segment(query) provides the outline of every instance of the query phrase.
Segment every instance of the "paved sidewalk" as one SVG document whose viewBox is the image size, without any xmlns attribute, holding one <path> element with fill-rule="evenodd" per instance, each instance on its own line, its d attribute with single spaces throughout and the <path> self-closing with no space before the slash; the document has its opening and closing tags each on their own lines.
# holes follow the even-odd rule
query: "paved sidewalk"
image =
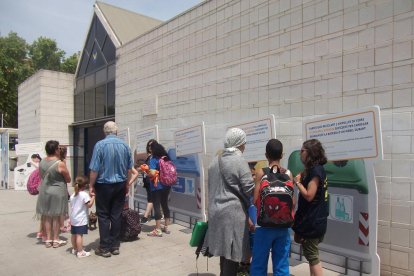
<svg viewBox="0 0 414 276">
<path fill-rule="evenodd" d="M 176 224 L 170 226 L 171 234 L 160 238 L 156 237 L 150 237 L 146 235 L 153 227 L 155 221 L 150 221 L 147 225 L 143 225 L 139 241 L 121 243 L 121 255 L 105 258 L 96 256 L 92 250 L 92 256 L 80 259 L 70 254 L 70 233 L 61 234 L 61 239 L 68 239 L 68 245 L 58 248 L 45 248 L 43 244 L 38 242 L 35 236 L 39 226 L 37 221 L 33 219 L 37 197 L 29 195 L 26 191 L 0 190 L 0 242 L 2 250 L 0 252 L 0 265 L 3 275 L 149 275 L 186 275 L 193 276 L 197 275 L 197 268 L 194 251 L 189 245 L 190 234 L 182 232 L 185 228 Z M 198 261 L 198 275 L 203 276 L 219 275 L 219 258 L 208 258 L 208 272 L 207 269 L 207 259 L 201 256 Z M 97 248 L 99 236 L 98 230 L 94 230 L 84 237 L 84 244 L 88 251 Z M 291 276 L 308 275 L 308 264 L 291 260 Z M 324 276 L 335 276 L 340 274 L 326 270 Z"/>
</svg>

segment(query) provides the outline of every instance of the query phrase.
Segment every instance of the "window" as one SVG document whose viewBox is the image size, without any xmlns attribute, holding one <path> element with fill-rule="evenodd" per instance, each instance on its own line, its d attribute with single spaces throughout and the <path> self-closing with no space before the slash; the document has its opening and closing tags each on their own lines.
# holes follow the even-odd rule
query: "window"
<svg viewBox="0 0 414 276">
<path fill-rule="evenodd" d="M 96 114 L 95 118 L 100 118 L 105 116 L 106 98 L 106 85 L 102 85 L 104 86 L 97 87 L 95 90 L 95 96 L 96 110 Z"/>
<path fill-rule="evenodd" d="M 111 115 L 115 115 L 115 81 L 112 81 L 108 83 L 107 88 L 107 116 Z"/>
<path fill-rule="evenodd" d="M 76 81 L 77 86 L 74 92 L 75 116 L 75 122 L 105 117 L 115 115 L 115 73 L 116 67 L 115 63 L 116 49 L 99 18 L 94 16 L 83 51 Z"/>
<path fill-rule="evenodd" d="M 97 44 L 95 44 L 91 53 L 88 65 L 86 72 L 89 73 L 95 71 L 105 65 L 106 65 L 106 61 L 104 59 L 100 49 L 99 48 Z"/>
<path fill-rule="evenodd" d="M 94 119 L 95 117 L 95 90 L 93 89 L 94 90 L 89 90 L 85 92 L 85 106 L 84 104 L 85 110 L 85 120 L 90 119 Z"/>
<path fill-rule="evenodd" d="M 110 40 L 108 36 L 107 38 L 104 45 L 102 50 L 105 57 L 108 63 L 109 62 L 114 61 L 115 59 L 116 48 L 115 47 L 111 40 Z"/>
<path fill-rule="evenodd" d="M 96 20 L 96 40 L 101 48 L 102 48 L 103 45 L 105 40 L 106 35 L 106 31 L 103 26 L 100 20 Z"/>
<path fill-rule="evenodd" d="M 80 94 L 75 95 L 74 102 L 75 105 L 74 108 L 75 121 L 80 121 L 84 120 L 84 92 L 78 93 Z"/>
<path fill-rule="evenodd" d="M 92 48 L 95 41 L 95 23 L 97 19 L 96 16 L 94 16 L 88 36 L 88 38 L 85 49 L 90 53 L 92 52 Z"/>
<path fill-rule="evenodd" d="M 75 94 L 77 94 L 81 92 L 83 92 L 84 88 L 84 79 L 82 78 L 78 78 L 76 82 L 76 89 Z"/>
</svg>

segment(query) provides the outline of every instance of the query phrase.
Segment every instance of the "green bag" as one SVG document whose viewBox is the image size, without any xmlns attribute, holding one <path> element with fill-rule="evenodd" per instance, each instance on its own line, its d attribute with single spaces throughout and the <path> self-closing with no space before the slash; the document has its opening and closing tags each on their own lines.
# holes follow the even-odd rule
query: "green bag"
<svg viewBox="0 0 414 276">
<path fill-rule="evenodd" d="M 191 238 L 190 243 L 189 243 L 191 247 L 197 247 L 203 243 L 204 239 L 208 226 L 207 222 L 197 221 L 193 229 Z"/>
</svg>

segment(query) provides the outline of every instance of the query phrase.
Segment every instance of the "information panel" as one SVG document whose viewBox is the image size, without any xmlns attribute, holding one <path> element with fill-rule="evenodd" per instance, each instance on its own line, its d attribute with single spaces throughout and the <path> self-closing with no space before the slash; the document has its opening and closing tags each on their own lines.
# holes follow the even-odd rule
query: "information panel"
<svg viewBox="0 0 414 276">
<path fill-rule="evenodd" d="M 15 145 L 16 153 L 17 156 L 28 155 L 32 153 L 44 153 L 44 146 L 42 142 L 38 142 L 40 143 L 33 143 L 17 144 Z M 46 154 L 41 154 L 42 156 Z"/>
<path fill-rule="evenodd" d="M 255 162 L 263 159 L 266 145 L 269 140 L 273 138 L 276 138 L 275 123 L 274 115 L 272 114 L 268 117 L 260 120 L 252 121 L 236 125 L 230 126 L 229 125 L 228 129 L 236 127 L 242 129 L 246 132 L 247 139 L 246 146 L 245 150 L 243 154 L 244 159 L 249 162 Z"/>
<path fill-rule="evenodd" d="M 155 126 L 147 129 L 141 130 L 136 132 L 135 139 L 135 149 L 136 153 L 146 153 L 146 145 L 149 140 L 152 139 L 158 140 L 158 127 L 156 124 Z"/>
<path fill-rule="evenodd" d="M 180 130 L 175 132 L 176 155 L 181 156 L 190 154 L 205 153 L 204 125 L 204 124 Z"/>
<path fill-rule="evenodd" d="M 169 149 L 169 154 L 177 169 L 177 184 L 172 187 L 172 192 L 170 198 L 170 208 L 180 214 L 206 221 L 205 202 L 205 195 L 204 174 L 202 156 L 206 152 L 205 145 L 205 140 L 204 121 L 199 125 L 180 129 L 175 132 L 175 139 L 176 149 Z"/>
<path fill-rule="evenodd" d="M 39 154 L 42 158 L 46 156 L 44 149 L 44 144 L 42 142 L 34 143 L 16 144 L 15 149 L 16 147 L 16 155 L 21 159 L 26 160 L 26 162 L 14 168 L 14 190 L 27 190 L 27 182 L 30 175 L 35 169 L 39 167 L 39 160 L 30 158 L 34 154 Z"/>
<path fill-rule="evenodd" d="M 363 159 L 369 158 L 382 159 L 382 142 L 380 130 L 379 107 L 375 106 L 354 112 L 338 114 L 314 118 L 304 123 L 304 131 L 305 139 L 317 139 L 321 141 L 323 145 L 329 160 L 334 161 L 340 160 Z"/>
</svg>

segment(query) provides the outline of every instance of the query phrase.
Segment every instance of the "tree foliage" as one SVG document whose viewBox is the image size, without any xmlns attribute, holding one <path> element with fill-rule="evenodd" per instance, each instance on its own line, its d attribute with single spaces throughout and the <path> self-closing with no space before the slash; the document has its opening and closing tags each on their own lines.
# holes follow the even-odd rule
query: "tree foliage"
<svg viewBox="0 0 414 276">
<path fill-rule="evenodd" d="M 0 37 L 0 112 L 4 118 L 4 127 L 12 127 L 17 128 L 18 124 L 17 119 L 17 94 L 18 86 L 25 80 L 37 71 L 43 69 L 66 72 L 69 73 L 75 73 L 78 60 L 79 54 L 75 54 L 65 59 L 65 52 L 57 47 L 56 41 L 49 38 L 40 37 L 30 45 L 15 32 L 10 32 L 6 37 Z"/>
<path fill-rule="evenodd" d="M 57 71 L 59 71 L 61 63 L 65 54 L 65 52 L 57 47 L 56 41 L 44 37 L 40 37 L 32 43 L 29 48 L 29 57 L 31 58 L 33 67 L 35 71 L 42 69 Z"/>
<path fill-rule="evenodd" d="M 0 37 L 0 111 L 3 115 L 4 123 L 4 127 L 17 127 L 17 91 L 18 85 L 33 73 L 33 69 L 30 61 L 27 57 L 28 45 L 25 40 L 21 38 L 15 32 L 10 32 L 7 37 Z"/>
<path fill-rule="evenodd" d="M 73 54 L 73 55 L 63 60 L 63 61 L 61 64 L 61 71 L 64 72 L 74 74 L 76 71 L 77 66 L 79 58 L 79 53 L 75 54 Z"/>
</svg>

